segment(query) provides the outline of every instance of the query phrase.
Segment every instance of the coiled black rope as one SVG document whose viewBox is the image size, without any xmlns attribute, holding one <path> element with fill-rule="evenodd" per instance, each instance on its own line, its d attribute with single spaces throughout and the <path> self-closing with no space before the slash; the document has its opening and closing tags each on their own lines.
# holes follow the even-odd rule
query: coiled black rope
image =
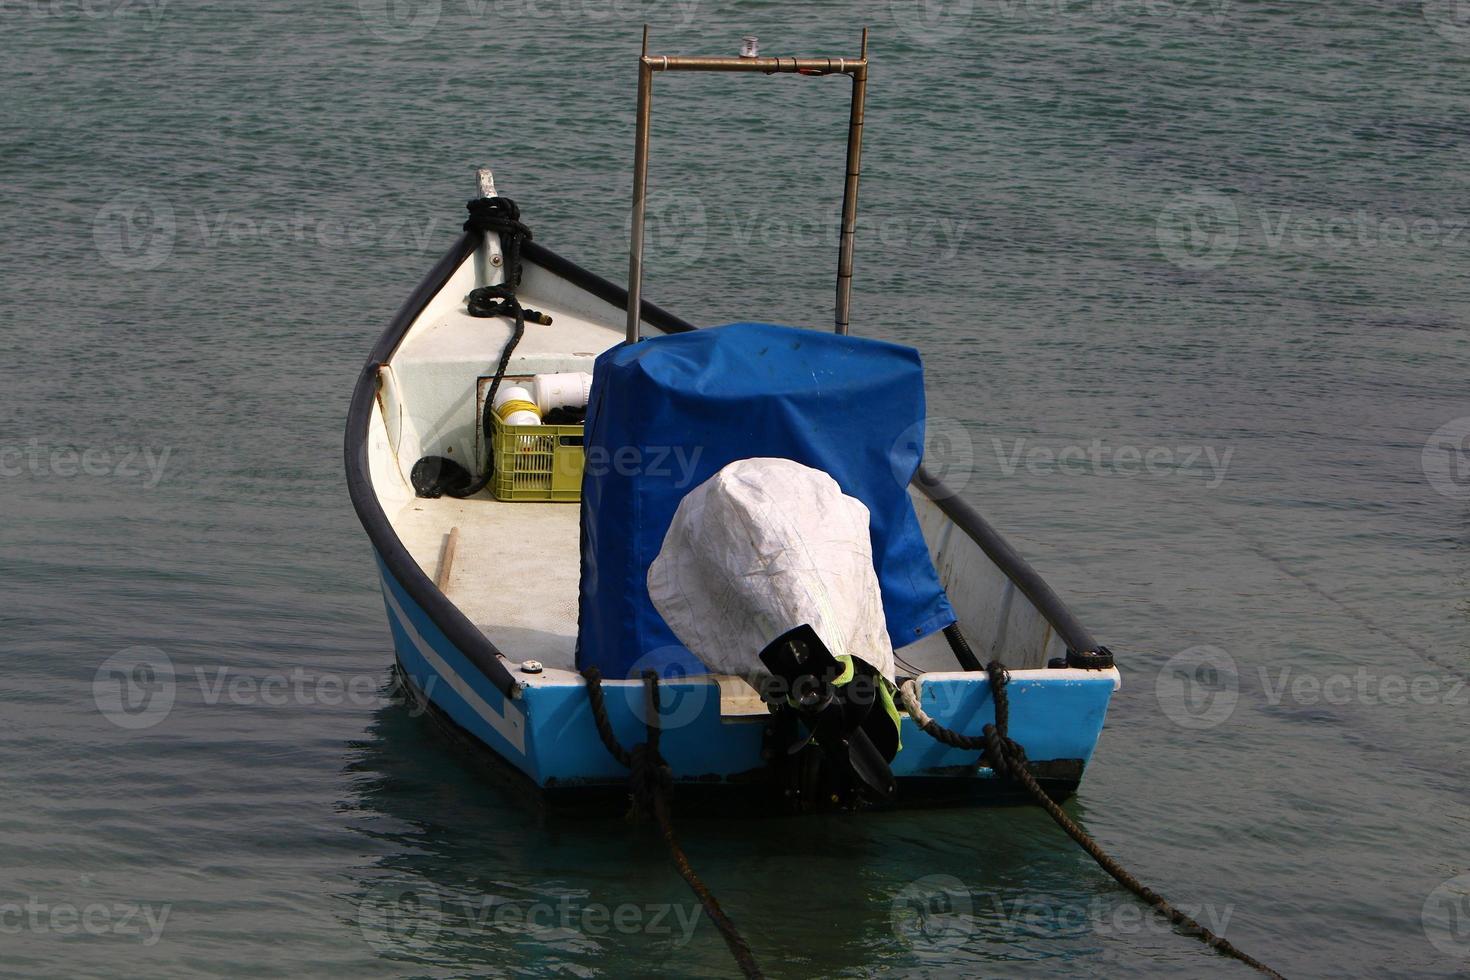
<svg viewBox="0 0 1470 980">
<path fill-rule="evenodd" d="M 1281 980 L 1281 974 L 1247 954 L 1172 905 L 1126 870 L 1077 825 L 1045 791 L 1027 769 L 1025 753 L 1020 745 L 1008 737 L 1008 696 L 1006 690 L 1010 675 L 999 662 L 992 660 L 986 667 L 995 709 L 995 724 L 985 724 L 979 737 L 960 734 L 944 727 L 925 714 L 919 704 L 917 688 L 907 681 L 901 695 L 910 715 L 924 732 L 942 743 L 958 749 L 983 751 L 984 759 L 997 775 L 1013 779 L 1023 787 L 1037 804 L 1112 877 L 1186 934 L 1198 939 L 1218 952 L 1241 961 L 1267 976 Z"/>
<path fill-rule="evenodd" d="M 467 205 L 469 216 L 464 225 L 464 230 L 499 235 L 504 275 L 503 283 L 476 288 L 467 297 L 467 310 L 470 316 L 486 318 L 502 316 L 514 319 L 513 332 L 504 347 L 484 402 L 480 423 L 486 449 L 486 467 L 481 477 L 465 486 L 442 488 L 447 495 L 458 498 L 471 497 L 488 485 L 494 474 L 494 456 L 492 436 L 493 403 L 514 351 L 524 335 L 526 320 L 545 325 L 553 321 L 545 313 L 522 307 L 516 296 L 522 277 L 521 251 L 523 243 L 532 239 L 531 229 L 521 222 L 518 205 L 511 199 L 503 197 L 473 199 Z"/>
<path fill-rule="evenodd" d="M 469 216 L 464 225 L 465 230 L 486 234 L 495 233 L 499 236 L 505 276 L 502 283 L 480 287 L 470 292 L 466 308 L 471 316 L 480 317 L 503 316 L 521 318 L 545 325 L 552 322 L 550 317 L 538 311 L 521 307 L 516 295 L 521 283 L 523 270 L 521 255 L 523 244 L 533 239 L 532 230 L 521 221 L 518 205 L 511 199 L 504 197 L 471 199 L 467 206 Z"/>
<path fill-rule="evenodd" d="M 630 770 L 630 787 L 635 807 L 639 813 L 653 815 L 677 870 L 699 900 L 706 913 L 718 929 L 745 977 L 750 978 L 764 977 L 749 946 L 694 870 L 674 834 L 668 797 L 672 786 L 671 771 L 659 752 L 660 724 L 660 697 L 657 672 L 643 671 L 647 740 L 626 751 L 618 741 L 607 714 L 600 670 L 589 668 L 581 672 L 586 681 L 595 726 L 602 742 L 615 759 Z"/>
</svg>

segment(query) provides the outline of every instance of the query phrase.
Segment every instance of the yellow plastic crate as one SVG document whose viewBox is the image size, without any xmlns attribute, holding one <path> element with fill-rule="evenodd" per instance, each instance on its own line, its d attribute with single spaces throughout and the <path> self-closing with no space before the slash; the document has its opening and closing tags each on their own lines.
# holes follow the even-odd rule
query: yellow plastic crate
<svg viewBox="0 0 1470 980">
<path fill-rule="evenodd" d="M 492 413 L 492 437 L 494 472 L 491 488 L 494 498 L 503 501 L 579 501 L 584 466 L 583 425 L 506 425 Z"/>
</svg>

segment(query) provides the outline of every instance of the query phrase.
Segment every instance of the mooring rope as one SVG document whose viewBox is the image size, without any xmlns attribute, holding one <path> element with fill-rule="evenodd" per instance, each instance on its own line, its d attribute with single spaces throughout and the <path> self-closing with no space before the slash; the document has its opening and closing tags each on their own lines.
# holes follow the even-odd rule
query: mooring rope
<svg viewBox="0 0 1470 980">
<path fill-rule="evenodd" d="M 764 977 L 749 946 L 694 870 L 674 834 L 668 797 L 672 784 L 671 771 L 659 752 L 660 724 L 660 697 L 657 672 L 643 671 L 647 740 L 627 750 L 618 742 L 607 713 L 601 675 L 597 668 L 588 668 L 581 673 L 586 682 L 595 725 L 600 739 L 613 757 L 630 771 L 630 788 L 637 810 L 654 816 L 677 871 L 699 900 L 706 913 L 718 929 L 746 978 Z"/>
<path fill-rule="evenodd" d="M 944 727 L 921 710 L 919 686 L 912 679 L 904 681 L 900 688 L 900 696 L 909 715 L 924 732 L 942 743 L 958 749 L 983 751 L 985 760 L 998 775 L 1011 777 L 1023 787 L 1037 804 L 1112 877 L 1176 926 L 1222 954 L 1235 958 L 1268 976 L 1281 980 L 1281 974 L 1238 948 L 1174 906 L 1126 870 L 1077 825 L 1045 791 L 1027 769 L 1024 749 L 1008 737 L 1008 696 L 1005 689 L 1010 675 L 999 662 L 993 660 L 986 666 L 995 708 L 995 724 L 985 724 L 980 737 L 959 734 Z"/>
<path fill-rule="evenodd" d="M 522 307 L 516 295 L 522 278 L 521 247 L 532 238 L 531 229 L 521 222 L 518 206 L 511 198 L 497 197 L 471 200 L 467 206 L 469 216 L 464 225 L 464 230 L 499 235 L 505 275 L 502 283 L 476 288 L 469 295 L 466 302 L 468 315 L 482 318 L 505 317 L 513 319 L 513 331 L 504 346 L 484 401 L 480 422 L 486 449 L 486 467 L 482 476 L 464 487 L 444 488 L 444 493 L 457 498 L 472 497 L 488 485 L 494 474 L 494 455 L 492 433 L 493 402 L 506 373 L 511 357 L 524 335 L 526 320 L 543 325 L 553 322 L 545 313 Z"/>
</svg>

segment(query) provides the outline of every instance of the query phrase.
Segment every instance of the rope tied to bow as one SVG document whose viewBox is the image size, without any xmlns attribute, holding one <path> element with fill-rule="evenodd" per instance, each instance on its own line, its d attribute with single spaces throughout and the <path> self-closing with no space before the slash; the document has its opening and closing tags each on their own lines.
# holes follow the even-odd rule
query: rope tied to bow
<svg viewBox="0 0 1470 980">
<path fill-rule="evenodd" d="M 533 238 L 531 229 L 521 221 L 518 205 L 510 197 L 476 198 L 467 203 L 469 216 L 464 225 L 465 230 L 487 234 L 495 233 L 499 238 L 505 275 L 502 283 L 480 287 L 471 292 L 467 300 L 467 311 L 471 316 L 480 317 L 508 316 L 517 319 L 517 341 L 525 320 L 544 325 L 552 323 L 551 317 L 537 311 L 521 307 L 516 295 L 521 283 L 523 271 L 522 246 Z"/>
<path fill-rule="evenodd" d="M 484 318 L 504 316 L 513 319 L 513 329 L 503 348 L 490 385 L 485 395 L 480 421 L 486 450 L 486 463 L 483 475 L 472 481 L 444 482 L 432 492 L 419 495 L 438 496 L 442 494 L 461 499 L 474 496 L 488 485 L 494 474 L 494 455 L 492 448 L 494 400 L 506 373 L 514 351 L 523 338 L 526 320 L 545 326 L 553 322 L 551 316 L 522 306 L 517 297 L 523 270 L 521 253 L 523 244 L 532 238 L 531 229 L 521 221 L 518 205 L 509 197 L 476 198 L 466 204 L 469 215 L 464 225 L 466 231 L 499 235 L 504 276 L 501 283 L 480 287 L 471 291 L 466 300 L 466 310 L 471 317 Z"/>
</svg>

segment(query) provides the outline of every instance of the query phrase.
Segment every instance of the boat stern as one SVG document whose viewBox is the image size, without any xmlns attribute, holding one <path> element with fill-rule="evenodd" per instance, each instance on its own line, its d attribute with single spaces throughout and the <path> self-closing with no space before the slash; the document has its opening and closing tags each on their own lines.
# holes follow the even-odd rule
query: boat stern
<svg viewBox="0 0 1470 980">
<path fill-rule="evenodd" d="M 778 743 L 776 718 L 754 690 L 739 679 L 704 675 L 659 681 L 659 748 L 681 792 L 722 798 L 744 795 L 752 805 L 780 807 L 787 789 L 776 770 L 785 747 Z M 1074 792 L 1100 738 L 1110 698 L 1121 682 L 1117 668 L 1014 670 L 1008 686 L 1010 737 L 1025 748 L 1032 774 L 1057 798 Z M 527 773 L 550 797 L 581 798 L 599 789 L 623 796 L 629 774 L 600 740 L 585 678 L 573 671 L 544 669 L 523 676 L 515 703 L 525 718 Z M 899 786 L 892 805 L 911 806 L 1010 796 L 1014 790 L 981 762 L 980 753 L 952 748 L 933 739 L 906 715 L 901 722 L 902 746 L 890 765 Z M 995 720 L 994 700 L 987 675 L 975 672 L 930 673 L 918 678 L 922 710 L 945 728 L 975 736 Z M 618 743 L 629 748 L 647 739 L 648 709 L 642 680 L 602 681 L 606 716 Z"/>
</svg>

